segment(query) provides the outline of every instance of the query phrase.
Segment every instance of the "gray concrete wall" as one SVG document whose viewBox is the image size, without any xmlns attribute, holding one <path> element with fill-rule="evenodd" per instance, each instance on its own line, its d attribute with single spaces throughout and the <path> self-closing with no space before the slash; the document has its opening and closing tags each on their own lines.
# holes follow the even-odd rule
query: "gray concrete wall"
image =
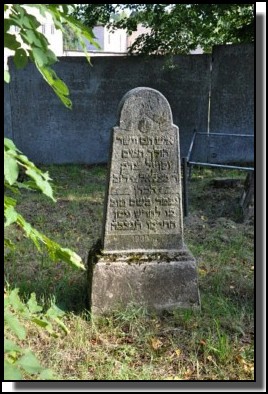
<svg viewBox="0 0 268 394">
<path fill-rule="evenodd" d="M 254 134 L 254 45 L 242 44 L 240 45 L 218 46 L 213 49 L 212 61 L 211 111 L 210 116 L 210 132 L 223 133 L 248 134 Z"/>
<path fill-rule="evenodd" d="M 88 65 L 84 58 L 76 57 L 61 58 L 55 69 L 58 74 L 67 84 L 70 90 L 73 103 L 73 111 L 65 108 L 50 88 L 31 64 L 22 70 L 15 70 L 12 66 L 11 99 L 13 104 L 12 119 L 15 142 L 20 149 L 33 160 L 38 163 L 99 163 L 107 161 L 110 132 L 112 127 L 117 124 L 117 113 L 118 105 L 124 94 L 131 89 L 141 86 L 149 87 L 159 90 L 168 100 L 171 106 L 175 124 L 179 126 L 180 132 L 182 152 L 186 153 L 194 129 L 206 129 L 208 101 L 209 71 L 210 56 L 195 55 L 193 56 L 180 56 L 175 59 L 175 69 L 165 69 L 165 58 L 161 57 L 146 59 L 138 57 L 106 57 L 92 58 L 92 66 Z"/>
<path fill-rule="evenodd" d="M 159 90 L 169 101 L 173 113 L 174 123 L 179 127 L 180 133 L 181 157 L 187 154 L 194 130 L 203 132 L 207 131 L 208 106 L 208 95 L 210 83 L 210 55 L 175 56 L 173 68 L 166 68 L 166 57 L 92 57 L 92 67 L 81 57 L 62 57 L 55 67 L 56 72 L 66 83 L 70 89 L 73 107 L 71 111 L 65 108 L 31 63 L 24 70 L 15 70 L 11 63 L 11 83 L 5 90 L 5 111 L 6 135 L 12 136 L 16 145 L 34 162 L 47 164 L 58 163 L 84 163 L 91 164 L 107 162 L 111 128 L 117 124 L 117 113 L 118 105 L 123 95 L 131 89 L 144 86 Z M 231 55 L 225 60 L 231 64 L 229 68 L 233 79 L 237 79 L 240 94 L 236 94 L 227 76 L 224 76 L 225 84 L 220 77 L 220 69 L 221 61 L 216 61 L 217 53 L 222 60 L 225 47 L 220 47 L 214 54 L 213 72 L 217 72 L 218 77 L 212 77 L 212 92 L 215 96 L 216 103 L 211 102 L 211 132 L 221 120 L 221 113 L 228 114 L 223 116 L 222 127 L 217 131 L 230 130 L 229 124 L 233 125 L 232 130 L 237 130 L 241 117 L 246 128 L 252 132 L 251 127 L 254 117 L 250 107 L 254 96 L 248 102 L 254 79 L 254 73 L 249 71 L 253 64 L 251 57 L 252 49 L 245 48 L 247 68 L 237 66 Z M 230 103 L 226 102 L 223 113 L 220 102 L 222 88 L 224 91 L 224 98 L 230 98 Z M 234 49 L 226 48 L 228 54 Z M 242 49 L 238 50 L 242 58 Z M 8 97 L 10 88 L 10 106 Z M 244 81 L 240 87 L 239 81 Z M 231 72 L 235 66 L 235 73 Z M 239 105 L 240 111 L 236 110 Z"/>
<path fill-rule="evenodd" d="M 10 84 L 5 83 L 4 94 L 4 133 L 5 137 L 12 139 L 14 138 L 12 131 L 12 126 L 11 111 L 10 92 Z"/>
</svg>

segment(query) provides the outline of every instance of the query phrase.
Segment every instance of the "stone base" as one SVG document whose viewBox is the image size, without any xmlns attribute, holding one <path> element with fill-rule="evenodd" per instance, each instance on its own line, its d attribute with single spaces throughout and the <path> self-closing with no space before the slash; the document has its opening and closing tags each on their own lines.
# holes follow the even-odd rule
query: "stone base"
<svg viewBox="0 0 268 394">
<path fill-rule="evenodd" d="M 187 308 L 200 307 L 200 301 L 197 280 L 197 272 L 195 260 L 186 249 L 175 253 L 145 254 L 103 255 L 98 257 L 90 253 L 89 260 L 89 300 L 91 300 L 91 313 L 99 315 L 126 307 L 129 304 L 143 305 L 150 310 L 161 311 L 174 309 L 180 307 Z"/>
</svg>

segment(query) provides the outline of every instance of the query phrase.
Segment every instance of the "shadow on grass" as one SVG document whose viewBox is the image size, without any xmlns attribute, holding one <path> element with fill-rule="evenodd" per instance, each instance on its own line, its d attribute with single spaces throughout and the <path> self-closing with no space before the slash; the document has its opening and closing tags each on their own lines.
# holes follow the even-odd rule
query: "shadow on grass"
<svg viewBox="0 0 268 394">
<path fill-rule="evenodd" d="M 28 195 L 21 206 L 28 215 L 32 214 L 35 208 L 40 220 L 40 229 L 45 233 L 59 236 L 59 242 L 68 240 L 68 246 L 75 250 L 81 255 L 87 256 L 90 247 L 100 235 L 105 187 L 107 171 L 106 166 L 94 166 L 89 168 L 85 166 L 54 166 L 52 170 L 55 183 L 59 188 L 59 201 L 55 207 L 48 204 L 44 206 L 41 200 L 37 204 L 34 195 Z M 38 299 L 46 304 L 53 298 L 59 307 L 64 310 L 79 313 L 85 310 L 88 306 L 87 293 L 87 273 L 72 269 L 63 263 L 53 264 L 46 255 L 40 257 L 29 240 L 23 240 L 18 245 L 17 251 L 6 257 L 6 279 L 12 288 L 20 287 L 20 294 L 27 299 L 33 291 Z M 210 232 L 204 231 L 204 223 L 201 219 L 196 223 L 191 224 L 193 244 L 207 252 L 208 241 L 211 234 L 215 235 L 217 231 L 211 229 L 211 222 L 220 217 L 238 220 L 239 216 L 237 211 L 238 203 L 241 193 L 242 187 L 218 189 L 211 188 L 210 181 L 217 174 L 213 172 L 198 171 L 190 184 L 190 209 L 198 209 L 200 214 L 207 216 L 209 223 L 207 227 Z M 253 299 L 253 289 L 248 287 L 242 290 L 240 276 L 233 277 L 236 282 L 235 291 L 240 291 L 240 295 L 235 297 L 243 301 Z M 204 282 L 205 286 L 204 291 L 214 294 L 217 289 L 218 284 L 209 280 Z M 217 247 L 223 248 L 228 240 L 213 240 L 211 248 L 220 255 L 222 250 L 217 251 Z M 81 202 L 76 200 L 81 196 L 85 199 Z M 219 275 L 219 283 L 225 279 Z M 36 214 L 30 219 L 34 222 Z M 230 295 L 234 297 L 234 290 Z M 218 222 L 217 226 L 223 226 Z M 234 228 L 233 233 L 238 231 Z M 203 286 L 201 281 L 201 292 Z"/>
<path fill-rule="evenodd" d="M 30 298 L 30 293 L 35 293 L 36 295 L 37 302 L 44 306 L 44 309 L 48 308 L 52 300 L 62 311 L 66 312 L 71 312 L 76 314 L 80 314 L 88 310 L 88 303 L 86 281 L 85 279 L 83 283 L 75 284 L 75 286 L 66 288 L 64 287 L 65 281 L 59 282 L 59 288 L 55 291 L 48 294 L 47 289 L 41 290 L 43 289 L 38 289 L 33 284 L 32 288 L 28 283 L 18 281 L 15 285 L 10 286 L 10 288 L 18 287 L 21 298 L 26 301 Z"/>
</svg>

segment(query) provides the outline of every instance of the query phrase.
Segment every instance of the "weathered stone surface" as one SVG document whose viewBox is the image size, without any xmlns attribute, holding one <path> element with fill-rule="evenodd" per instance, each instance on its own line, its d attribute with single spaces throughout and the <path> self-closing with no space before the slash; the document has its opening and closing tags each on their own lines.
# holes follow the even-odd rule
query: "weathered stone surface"
<svg viewBox="0 0 268 394">
<path fill-rule="evenodd" d="M 173 124 L 171 109 L 165 97 L 158 91 L 148 88 L 136 88 L 127 93 L 123 98 L 119 107 L 119 126 L 114 127 L 111 155 L 109 183 L 107 189 L 104 231 L 102 242 L 94 247 L 89 253 L 89 298 L 91 302 L 91 312 L 98 314 L 105 313 L 117 308 L 126 306 L 130 302 L 156 310 L 163 310 L 179 307 L 188 307 L 199 306 L 199 296 L 197 282 L 196 261 L 184 245 L 183 232 L 179 140 L 178 127 Z"/>
<path fill-rule="evenodd" d="M 130 91 L 123 98 L 120 104 L 120 116 L 119 127 L 114 127 L 110 173 L 110 179 L 107 200 L 107 209 L 103 245 L 106 252 L 122 250 L 137 251 L 150 249 L 159 250 L 180 249 L 183 245 L 182 210 L 178 127 L 172 124 L 172 116 L 170 107 L 165 97 L 156 90 L 147 88 L 138 88 Z"/>
<path fill-rule="evenodd" d="M 187 250 L 183 250 L 180 255 L 171 254 L 166 256 L 154 254 L 152 261 L 150 255 L 143 255 L 139 256 L 135 255 L 104 256 L 99 259 L 97 265 L 91 264 L 89 265 L 94 268 L 92 286 L 92 306 L 91 311 L 95 314 L 102 314 L 124 307 L 130 303 L 138 305 L 142 305 L 152 310 L 159 311 L 168 310 L 180 307 L 199 307 L 199 295 L 198 291 L 195 259 L 191 256 Z"/>
</svg>

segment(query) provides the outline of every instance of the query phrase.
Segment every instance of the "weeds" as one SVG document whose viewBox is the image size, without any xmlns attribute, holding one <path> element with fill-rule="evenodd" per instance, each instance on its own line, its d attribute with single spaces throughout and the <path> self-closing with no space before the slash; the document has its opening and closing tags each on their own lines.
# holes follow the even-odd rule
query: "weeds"
<svg viewBox="0 0 268 394">
<path fill-rule="evenodd" d="M 202 311 L 178 309 L 158 315 L 149 313 L 143 307 L 130 305 L 124 310 L 120 309 L 102 317 L 91 316 L 86 310 L 86 273 L 73 270 L 60 262 L 52 263 L 45 254 L 39 255 L 17 228 L 7 229 L 8 235 L 17 245 L 17 250 L 5 250 L 5 278 L 12 288 L 19 287 L 21 297 L 26 300 L 33 290 L 39 303 L 46 309 L 53 300 L 65 313 L 63 320 L 70 333 L 61 338 L 53 338 L 29 323 L 27 344 L 35 353 L 45 367 L 51 369 L 62 380 L 254 380 L 254 263 L 253 226 L 243 224 L 238 214 L 238 203 L 241 192 L 241 187 L 213 190 L 209 184 L 212 178 L 221 176 L 244 177 L 244 173 L 194 168 L 190 185 L 190 213 L 184 224 L 185 242 L 197 260 Z M 21 200 L 20 208 L 27 219 L 47 234 L 51 233 L 57 242 L 64 243 L 82 255 L 85 263 L 90 248 L 101 236 L 104 195 L 107 171 L 105 166 L 53 166 L 47 169 L 53 175 L 58 202 L 54 204 L 46 201 L 43 197 L 26 191 L 27 199 Z"/>
</svg>

